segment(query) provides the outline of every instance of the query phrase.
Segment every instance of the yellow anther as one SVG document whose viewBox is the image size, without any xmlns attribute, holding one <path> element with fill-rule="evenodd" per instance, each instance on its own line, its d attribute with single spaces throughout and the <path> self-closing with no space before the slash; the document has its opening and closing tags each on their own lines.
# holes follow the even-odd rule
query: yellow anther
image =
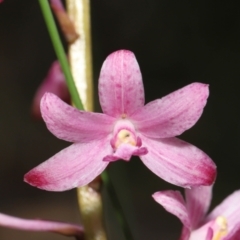
<svg viewBox="0 0 240 240">
<path fill-rule="evenodd" d="M 222 238 L 223 237 L 227 235 L 228 226 L 226 217 L 220 216 L 216 218 L 215 222 L 217 226 L 216 225 L 217 231 L 216 230 L 212 239 L 213 240 L 221 240 Z"/>
<path fill-rule="evenodd" d="M 125 129 L 122 129 L 122 131 L 121 129 L 117 135 L 117 139 L 115 145 L 116 148 L 119 147 L 120 144 L 125 143 L 130 144 L 134 146 L 136 146 L 136 142 L 133 134 L 129 131 Z"/>
</svg>

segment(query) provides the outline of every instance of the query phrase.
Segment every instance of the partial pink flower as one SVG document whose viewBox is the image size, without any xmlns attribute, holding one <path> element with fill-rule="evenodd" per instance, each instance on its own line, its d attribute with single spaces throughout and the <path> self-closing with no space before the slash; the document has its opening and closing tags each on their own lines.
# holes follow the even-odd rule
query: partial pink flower
<svg viewBox="0 0 240 240">
<path fill-rule="evenodd" d="M 40 119 L 41 117 L 40 107 L 40 103 L 41 99 L 46 92 L 50 92 L 55 94 L 56 95 L 64 101 L 68 103 L 70 103 L 70 96 L 66 83 L 64 75 L 61 69 L 60 63 L 58 61 L 54 61 L 51 66 L 48 73 L 47 74 L 46 78 L 45 78 L 35 94 L 32 106 L 32 113 L 35 118 Z"/>
<path fill-rule="evenodd" d="M 179 218 L 183 225 L 182 233 L 180 239 L 181 240 L 240 240 L 240 218 L 239 220 L 240 212 L 240 190 L 236 191 L 230 195 L 211 212 L 210 214 L 206 215 L 212 198 L 212 186 L 203 186 L 201 187 L 197 187 L 190 189 L 185 189 L 185 196 L 186 200 L 184 200 L 180 192 L 170 190 L 157 192 L 153 194 L 153 198 L 169 212 L 173 214 Z"/>
<path fill-rule="evenodd" d="M 51 221 L 39 220 L 31 220 L 19 218 L 0 213 L 0 226 L 16 229 L 29 231 L 50 232 L 58 233 L 67 236 L 73 236 L 77 238 L 75 239 L 83 240 L 84 238 L 83 229 L 81 226 L 73 224 L 56 222 Z"/>
<path fill-rule="evenodd" d="M 109 163 L 121 159 L 129 161 L 132 155 L 138 156 L 147 167 L 158 176 L 173 184 L 186 187 L 212 184 L 215 179 L 216 167 L 212 160 L 202 151 L 190 144 L 174 137 L 182 133 L 193 126 L 201 115 L 209 94 L 208 85 L 200 83 L 193 83 L 162 98 L 151 102 L 144 106 L 144 91 L 141 73 L 134 54 L 126 50 L 120 50 L 109 55 L 103 64 L 99 80 L 99 97 L 103 113 L 97 113 L 81 111 L 66 104 L 53 94 L 49 93 L 45 94 L 41 102 L 41 108 L 42 116 L 48 128 L 56 137 L 74 143 L 58 153 L 26 174 L 24 180 L 28 183 L 39 188 L 52 191 L 61 191 L 88 184 L 106 168 Z"/>
</svg>

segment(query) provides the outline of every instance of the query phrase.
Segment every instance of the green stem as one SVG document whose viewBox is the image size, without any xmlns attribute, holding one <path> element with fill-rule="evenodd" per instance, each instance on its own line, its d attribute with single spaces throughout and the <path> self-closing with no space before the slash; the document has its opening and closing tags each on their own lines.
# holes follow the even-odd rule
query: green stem
<svg viewBox="0 0 240 240">
<path fill-rule="evenodd" d="M 128 224 L 127 221 L 126 217 L 125 217 L 123 209 L 119 200 L 116 193 L 115 189 L 109 176 L 107 170 L 105 170 L 101 175 L 102 180 L 104 184 L 107 189 L 107 191 L 110 196 L 113 206 L 115 210 L 116 218 L 117 216 L 118 221 L 122 227 L 123 232 L 126 239 L 128 240 L 132 240 L 134 239 Z"/>
<path fill-rule="evenodd" d="M 84 108 L 79 96 L 79 94 L 77 90 L 71 73 L 66 55 L 59 35 L 49 4 L 48 0 L 39 0 L 39 3 L 46 23 L 49 33 L 51 39 L 58 59 L 62 68 L 68 87 L 70 93 L 72 98 L 73 104 L 79 109 L 84 110 Z"/>
</svg>

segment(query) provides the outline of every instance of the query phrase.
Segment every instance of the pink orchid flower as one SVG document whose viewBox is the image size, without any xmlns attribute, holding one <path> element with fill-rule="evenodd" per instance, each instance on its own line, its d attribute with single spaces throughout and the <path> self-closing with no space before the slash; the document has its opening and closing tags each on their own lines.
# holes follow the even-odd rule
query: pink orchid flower
<svg viewBox="0 0 240 240">
<path fill-rule="evenodd" d="M 54 61 L 51 66 L 49 71 L 47 74 L 46 78 L 45 78 L 35 94 L 32 106 L 32 112 L 33 116 L 37 119 L 41 119 L 42 118 L 40 110 L 40 103 L 41 99 L 46 92 L 50 92 L 53 93 L 58 96 L 64 101 L 68 103 L 70 103 L 70 96 L 65 79 L 64 75 L 62 72 L 60 64 L 58 61 Z"/>
<path fill-rule="evenodd" d="M 24 180 L 28 183 L 39 188 L 52 191 L 61 191 L 88 184 L 106 168 L 109 163 L 121 159 L 129 161 L 132 155 L 138 156 L 147 167 L 158 176 L 169 182 L 183 187 L 205 185 L 211 185 L 215 178 L 216 166 L 206 154 L 194 146 L 174 137 L 180 134 L 194 125 L 201 115 L 208 96 L 208 85 L 200 83 L 193 83 L 162 98 L 151 102 L 144 106 L 144 91 L 141 73 L 134 54 L 126 50 L 120 50 L 109 55 L 103 64 L 99 80 L 99 96 L 103 114 L 83 111 L 78 110 L 66 104 L 53 94 L 48 93 L 42 98 L 41 107 L 42 116 L 48 128 L 56 137 L 74 143 L 55 155 L 26 174 Z"/>
<path fill-rule="evenodd" d="M 183 224 L 182 234 L 181 235 L 180 240 L 240 240 L 240 190 L 236 191 L 230 195 L 211 212 L 210 214 L 206 215 L 212 198 L 212 186 L 203 186 L 201 187 L 197 187 L 190 189 L 185 189 L 185 194 L 186 200 L 184 201 L 183 197 L 179 191 L 174 191 L 170 190 L 157 192 L 153 194 L 153 198 L 169 212 L 178 217 Z"/>
<path fill-rule="evenodd" d="M 84 240 L 83 229 L 81 226 L 73 224 L 56 222 L 51 221 L 39 220 L 29 220 L 15 217 L 0 213 L 0 226 L 21 230 L 31 231 L 48 232 L 52 232 L 61 234 L 67 236 L 73 236 L 77 238 L 75 239 Z"/>
</svg>

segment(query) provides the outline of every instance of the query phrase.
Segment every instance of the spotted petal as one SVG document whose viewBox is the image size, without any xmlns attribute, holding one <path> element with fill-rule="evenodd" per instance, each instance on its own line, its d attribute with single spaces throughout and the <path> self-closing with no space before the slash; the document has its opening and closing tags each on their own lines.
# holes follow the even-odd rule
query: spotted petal
<svg viewBox="0 0 240 240">
<path fill-rule="evenodd" d="M 178 191 L 166 190 L 168 191 L 163 191 L 157 192 L 152 195 L 155 201 L 159 203 L 161 205 L 169 212 L 178 217 L 185 227 L 190 228 L 190 223 L 186 206 L 185 202 L 180 192 Z"/>
<path fill-rule="evenodd" d="M 100 75 L 99 80 L 99 98 L 102 109 L 104 113 L 114 117 L 118 117 L 124 114 L 129 115 L 133 113 L 136 109 L 141 108 L 144 104 L 144 92 L 141 73 L 139 67 L 139 66 L 133 53 L 129 51 L 125 50 L 121 50 L 113 53 L 109 55 L 103 64 Z"/>
<path fill-rule="evenodd" d="M 46 93 L 41 101 L 41 108 L 42 116 L 49 130 L 57 137 L 66 141 L 82 143 L 88 142 L 93 140 L 100 139 L 107 136 L 110 132 L 114 123 L 115 119 L 111 117 L 104 114 L 91 112 L 81 111 L 65 103 L 55 95 L 50 93 Z"/>
<path fill-rule="evenodd" d="M 207 223 L 201 227 L 197 229 L 192 231 L 189 238 L 185 240 L 211 240 L 216 239 L 212 237 L 214 237 L 214 229 L 211 227 L 215 224 L 214 221 L 215 220 L 211 221 Z M 219 238 L 218 238 L 219 240 L 221 239 Z M 225 238 L 223 239 L 225 240 Z"/>
<path fill-rule="evenodd" d="M 204 107 L 209 93 L 208 89 L 208 85 L 200 83 L 193 83 L 178 90 L 166 96 L 161 99 L 158 99 L 149 103 L 134 113 L 131 118 L 138 131 L 148 137 L 155 138 L 167 138 L 177 136 L 193 126 L 201 116 Z"/>
<path fill-rule="evenodd" d="M 203 219 L 210 206 L 212 195 L 212 185 L 210 186 L 206 186 L 194 187 L 190 189 L 185 189 L 185 194 L 187 207 L 191 224 L 191 227 L 194 229 L 200 226 L 199 225 L 199 224 Z"/>
<path fill-rule="evenodd" d="M 174 138 L 155 140 L 140 136 L 142 140 L 142 146 L 147 148 L 148 154 L 141 156 L 140 157 L 144 164 L 153 172 L 158 176 L 162 178 L 166 181 L 179 186 L 186 187 L 190 187 L 204 185 L 211 185 L 215 179 L 216 173 L 216 167 L 212 160 L 203 152 L 199 149 L 194 146 L 179 139 Z"/>
<path fill-rule="evenodd" d="M 41 189 L 52 191 L 62 191 L 85 185 L 92 181 L 96 177 L 105 169 L 108 163 L 102 160 L 107 155 L 113 152 L 112 151 L 109 138 L 104 139 L 98 140 L 83 144 L 76 143 L 64 149 L 49 159 L 33 169 L 24 176 L 24 181 L 32 185 Z"/>
</svg>

